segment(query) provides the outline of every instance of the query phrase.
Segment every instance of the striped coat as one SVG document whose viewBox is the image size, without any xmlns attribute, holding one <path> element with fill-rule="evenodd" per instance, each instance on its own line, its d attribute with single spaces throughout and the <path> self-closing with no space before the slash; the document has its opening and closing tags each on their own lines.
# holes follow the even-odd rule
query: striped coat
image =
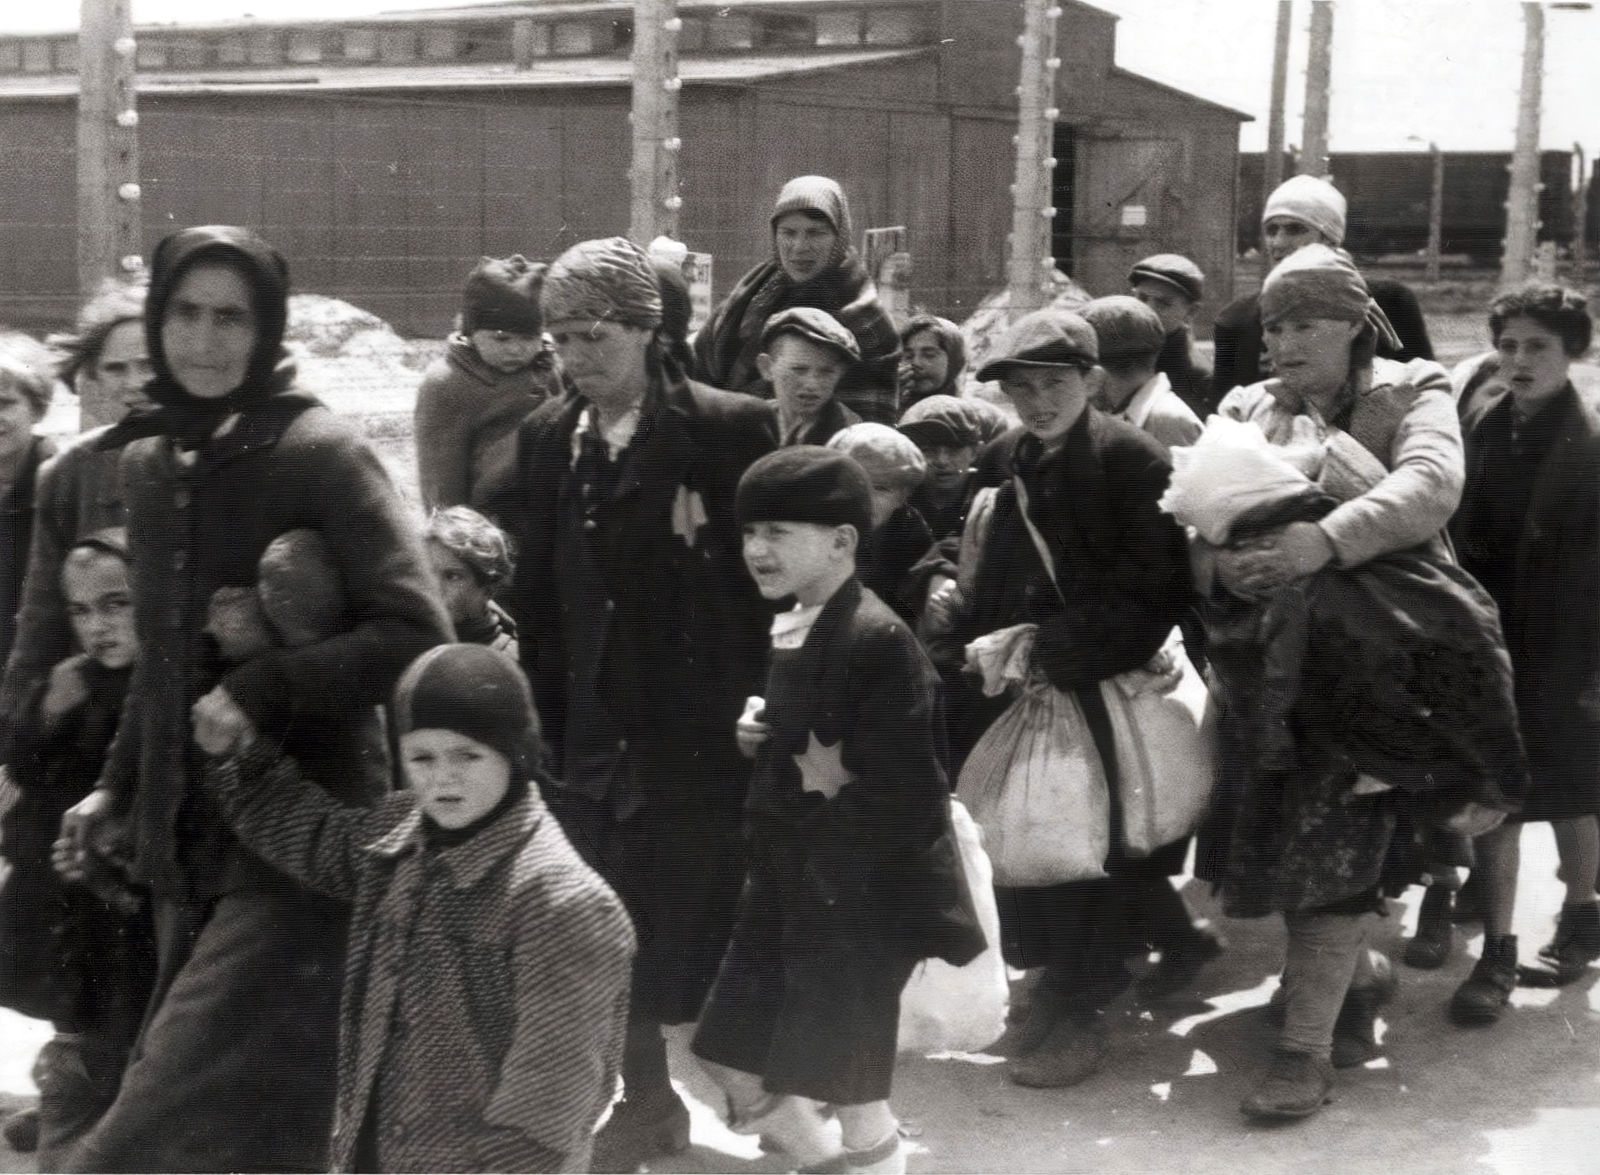
<svg viewBox="0 0 1600 1175">
<path fill-rule="evenodd" d="M 464 843 L 437 849 L 428 846 L 410 793 L 397 792 L 372 809 L 345 808 L 301 776 L 294 762 L 259 741 L 241 755 L 210 764 L 206 781 L 240 838 L 269 862 L 322 892 L 354 904 L 340 1018 L 337 1096 L 329 1160 L 334 1172 L 364 1167 L 386 1171 L 586 1171 L 594 1125 L 613 1097 L 621 1054 L 634 935 L 620 901 L 578 857 L 534 791 Z"/>
</svg>

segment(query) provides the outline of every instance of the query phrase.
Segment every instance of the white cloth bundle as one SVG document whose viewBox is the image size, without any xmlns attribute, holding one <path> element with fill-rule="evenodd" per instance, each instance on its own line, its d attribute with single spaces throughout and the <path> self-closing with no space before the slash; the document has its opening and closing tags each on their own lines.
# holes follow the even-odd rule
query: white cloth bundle
<svg viewBox="0 0 1600 1175">
<path fill-rule="evenodd" d="M 1302 420 L 1309 433 L 1306 444 L 1279 446 L 1269 442 L 1257 424 L 1212 415 L 1196 444 L 1171 450 L 1173 472 L 1168 486 L 1159 503 L 1161 509 L 1214 545 L 1226 544 L 1235 520 L 1258 507 L 1305 494 L 1320 470 L 1322 449 L 1315 435 L 1315 424 L 1305 417 L 1296 417 L 1297 434 Z"/>
</svg>

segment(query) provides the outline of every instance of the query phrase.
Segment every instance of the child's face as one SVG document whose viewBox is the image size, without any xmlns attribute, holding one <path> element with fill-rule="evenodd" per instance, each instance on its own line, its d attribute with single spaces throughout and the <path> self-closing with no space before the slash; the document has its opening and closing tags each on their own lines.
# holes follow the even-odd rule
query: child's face
<svg viewBox="0 0 1600 1175">
<path fill-rule="evenodd" d="M 443 829 L 454 830 L 465 827 L 490 813 L 506 794 L 510 781 L 511 761 L 493 748 L 462 733 L 445 728 L 424 728 L 401 735 L 399 745 L 407 784 L 423 813 Z"/>
<path fill-rule="evenodd" d="M 518 371 L 532 363 L 542 347 L 542 339 L 540 335 L 492 329 L 479 329 L 470 333 L 469 338 L 474 348 L 486 364 L 502 372 L 511 373 Z"/>
<path fill-rule="evenodd" d="M 902 483 L 880 480 L 878 475 L 872 474 L 871 482 L 872 523 L 875 531 L 882 526 L 893 514 L 907 503 L 911 492 Z"/>
<path fill-rule="evenodd" d="M 242 664 L 258 654 L 272 648 L 275 643 L 256 590 L 247 586 L 222 586 L 214 592 L 208 604 L 207 621 L 204 631 L 216 642 L 221 660 L 230 665 Z"/>
<path fill-rule="evenodd" d="M 773 385 L 775 397 L 783 413 L 790 418 L 808 419 L 816 415 L 834 395 L 835 388 L 845 372 L 846 362 L 838 352 L 794 335 L 781 335 L 771 343 L 771 350 L 758 357 L 758 368 Z"/>
<path fill-rule="evenodd" d="M 482 620 L 488 609 L 488 592 L 479 582 L 470 566 L 436 539 L 429 539 L 426 544 L 427 554 L 444 602 L 453 624 L 457 625 Z"/>
<path fill-rule="evenodd" d="M 977 445 L 951 445 L 928 443 L 919 446 L 927 462 L 927 481 L 934 488 L 945 491 L 952 491 L 960 486 L 964 477 L 976 458 Z"/>
<path fill-rule="evenodd" d="M 131 665 L 137 655 L 138 644 L 134 626 L 133 603 L 126 565 L 121 559 L 108 553 L 85 553 L 80 550 L 63 565 L 62 586 L 66 598 L 69 621 L 79 645 L 90 658 L 107 669 L 120 669 Z"/>
<path fill-rule="evenodd" d="M 832 586 L 838 570 L 854 558 L 853 528 L 798 522 L 751 522 L 743 527 L 743 552 L 746 564 L 764 599 L 779 600 L 793 595 L 805 607 L 825 601 L 817 598 L 825 586 Z"/>
</svg>

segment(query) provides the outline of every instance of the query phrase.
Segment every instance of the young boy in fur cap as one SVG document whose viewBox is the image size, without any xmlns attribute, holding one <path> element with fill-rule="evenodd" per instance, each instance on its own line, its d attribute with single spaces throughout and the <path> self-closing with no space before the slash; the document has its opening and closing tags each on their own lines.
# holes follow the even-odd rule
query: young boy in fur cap
<svg viewBox="0 0 1600 1175">
<path fill-rule="evenodd" d="M 701 1018 L 692 1048 L 728 1096 L 733 1129 L 763 1136 L 785 1150 L 804 1170 L 905 1171 L 905 1156 L 888 1100 L 895 1058 L 900 992 L 918 960 L 935 955 L 962 964 L 983 948 L 958 860 L 934 851 L 949 830 L 948 791 L 937 676 L 909 628 L 855 577 L 857 541 L 871 529 L 871 485 L 862 467 L 841 452 L 796 445 L 754 462 L 739 484 L 736 506 L 747 565 L 765 599 L 798 601 L 774 620 L 766 700 L 752 698 L 738 729 L 741 748 L 757 760 L 746 804 L 749 872 L 730 946 Z M 819 1103 L 837 1110 L 841 1141 L 836 1141 Z"/>
<path fill-rule="evenodd" d="M 545 266 L 516 255 L 503 259 L 483 258 L 466 279 L 457 329 L 449 338 L 446 354 L 429 367 L 418 390 L 414 419 L 420 489 L 426 509 L 464 504 L 479 508 L 515 483 L 515 437 L 522 420 L 548 398 L 561 395 L 560 370 L 538 306 Z"/>
<path fill-rule="evenodd" d="M 621 1056 L 634 936 L 621 902 L 575 853 L 534 787 L 541 743 L 527 683 L 511 660 L 482 645 L 436 645 L 411 664 L 397 685 L 393 706 L 405 786 L 370 810 L 345 807 L 300 774 L 298 764 L 249 728 L 236 741 L 197 714 L 194 739 L 209 756 L 206 785 L 238 836 L 264 859 L 322 893 L 353 904 L 349 956 L 341 1004 L 336 1109 L 329 1156 L 330 1170 L 556 1172 L 588 1170 L 594 1125 L 613 1098 Z"/>
</svg>

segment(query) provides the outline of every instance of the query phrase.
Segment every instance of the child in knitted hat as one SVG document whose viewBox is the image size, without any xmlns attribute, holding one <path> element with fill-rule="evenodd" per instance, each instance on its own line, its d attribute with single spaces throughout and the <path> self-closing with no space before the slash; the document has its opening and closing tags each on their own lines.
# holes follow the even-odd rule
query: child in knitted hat
<svg viewBox="0 0 1600 1175">
<path fill-rule="evenodd" d="M 971 900 L 958 865 L 936 864 L 932 849 L 949 828 L 948 788 L 937 677 L 910 629 L 855 577 L 858 539 L 872 527 L 871 482 L 858 462 L 832 449 L 798 445 L 761 457 L 740 480 L 736 503 L 747 565 L 765 599 L 797 601 L 774 620 L 766 699 L 752 698 L 738 729 L 739 745 L 756 760 L 746 805 L 749 872 L 738 918 L 721 971 L 701 1015 L 692 1048 L 728 1096 L 733 1130 L 765 1136 L 804 1168 L 827 1162 L 829 1171 L 905 1171 L 905 1156 L 889 1101 L 902 988 L 918 960 L 936 955 L 959 965 L 976 956 L 984 937 L 959 912 Z M 837 1137 L 820 1104 L 832 1105 L 840 1120 Z"/>
<path fill-rule="evenodd" d="M 249 728 L 235 741 L 198 719 L 194 737 L 209 756 L 206 785 L 240 839 L 273 865 L 330 896 L 352 903 L 351 954 L 342 998 L 337 1093 L 328 1164 L 335 1170 L 451 1170 L 546 1172 L 588 1170 L 594 1126 L 612 1100 L 620 1064 L 634 936 L 621 902 L 571 847 L 534 786 L 540 739 L 528 685 L 514 662 L 483 645 L 438 645 L 414 661 L 397 684 L 393 708 L 405 786 L 371 809 L 347 808 L 300 774 L 297 763 Z"/>
<path fill-rule="evenodd" d="M 428 368 L 418 392 L 414 423 L 423 503 L 430 508 L 463 504 L 482 506 L 515 483 L 515 431 L 527 414 L 561 390 L 560 372 L 551 341 L 545 333 L 538 300 L 547 266 L 516 255 L 502 259 L 482 258 L 466 280 L 456 332 L 449 337 L 447 353 Z"/>
</svg>

